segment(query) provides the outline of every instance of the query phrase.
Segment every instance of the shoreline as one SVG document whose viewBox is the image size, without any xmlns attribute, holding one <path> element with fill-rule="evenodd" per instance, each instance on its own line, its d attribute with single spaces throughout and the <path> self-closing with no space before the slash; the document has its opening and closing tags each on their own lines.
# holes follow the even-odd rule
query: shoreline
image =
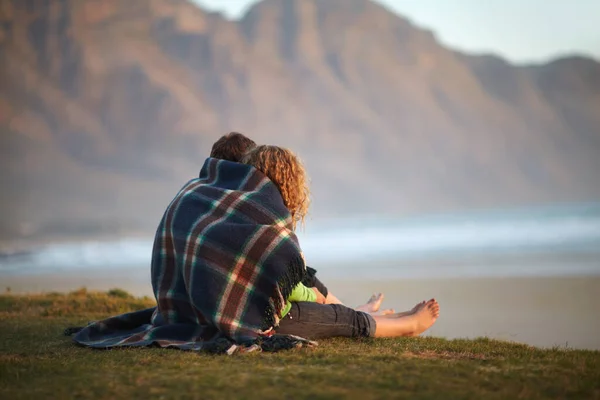
<svg viewBox="0 0 600 400">
<path fill-rule="evenodd" d="M 600 298 L 600 276 L 545 277 L 463 278 L 437 279 L 378 279 L 342 278 L 334 279 L 323 275 L 322 279 L 329 289 L 347 305 L 353 307 L 363 303 L 375 292 L 385 293 L 384 308 L 395 308 L 397 312 L 409 309 L 419 301 L 435 297 L 441 305 L 441 317 L 425 335 L 450 339 L 486 337 L 528 344 L 544 348 L 555 347 L 600 350 Z M 0 290 L 10 287 L 12 294 L 55 292 L 69 292 L 85 286 L 88 290 L 103 291 L 115 288 L 121 288 L 136 296 L 153 296 L 148 270 L 112 270 L 70 271 L 64 273 L 4 276 Z"/>
</svg>

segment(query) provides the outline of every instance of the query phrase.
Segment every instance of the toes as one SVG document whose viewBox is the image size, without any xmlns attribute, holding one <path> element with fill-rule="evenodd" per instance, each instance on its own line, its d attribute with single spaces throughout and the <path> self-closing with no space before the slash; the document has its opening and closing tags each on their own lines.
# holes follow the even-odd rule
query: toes
<svg viewBox="0 0 600 400">
<path fill-rule="evenodd" d="M 428 308 L 429 307 L 434 306 L 439 306 L 439 303 L 434 299 L 430 299 L 427 303 Z"/>
<path fill-rule="evenodd" d="M 428 310 L 430 310 L 430 312 L 438 312 L 439 310 L 439 304 L 437 303 L 428 303 L 427 306 Z"/>
</svg>

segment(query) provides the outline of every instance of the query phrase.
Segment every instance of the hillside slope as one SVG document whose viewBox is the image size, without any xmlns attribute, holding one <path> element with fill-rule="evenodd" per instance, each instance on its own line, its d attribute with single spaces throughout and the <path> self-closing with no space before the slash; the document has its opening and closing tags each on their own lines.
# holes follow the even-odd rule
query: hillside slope
<svg viewBox="0 0 600 400">
<path fill-rule="evenodd" d="M 241 130 L 258 141 L 290 146 L 303 157 L 312 178 L 315 216 L 356 213 L 405 213 L 600 199 L 600 64 L 592 59 L 572 57 L 537 66 L 515 66 L 495 56 L 476 56 L 457 53 L 442 46 L 432 33 L 368 0 L 265 0 L 253 6 L 240 21 L 230 21 L 183 0 L 7 0 L 0 5 L 0 165 L 1 237 L 46 236 L 58 233 L 109 232 L 152 229 L 175 191 L 188 179 L 195 176 L 213 141 L 226 131 Z"/>
</svg>

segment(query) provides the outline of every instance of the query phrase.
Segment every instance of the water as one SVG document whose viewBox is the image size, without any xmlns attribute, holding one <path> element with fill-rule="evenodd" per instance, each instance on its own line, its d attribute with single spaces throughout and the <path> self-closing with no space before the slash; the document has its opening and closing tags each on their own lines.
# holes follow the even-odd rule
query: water
<svg viewBox="0 0 600 400">
<path fill-rule="evenodd" d="M 308 223 L 307 230 L 299 233 L 300 241 L 309 264 L 333 274 L 342 266 L 351 274 L 360 274 L 361 264 L 378 265 L 382 274 L 406 276 L 415 272 L 406 266 L 418 264 L 420 275 L 474 276 L 573 275 L 600 275 L 600 204 L 594 204 L 442 215 L 406 219 L 385 217 L 356 218 Z M 91 241 L 53 244 L 21 254 L 0 254 L 0 275 L 17 275 L 88 269 L 116 270 L 124 268 L 149 268 L 153 238 L 125 238 L 109 241 Z M 538 260 L 527 264 L 511 262 L 516 257 L 527 257 Z M 457 266 L 440 271 L 441 267 L 448 264 L 452 259 Z M 487 262 L 500 259 L 506 262 Z"/>
<path fill-rule="evenodd" d="M 377 218 L 345 221 L 331 224 L 327 227 L 318 227 L 299 235 L 305 253 L 318 258 L 322 262 L 357 261 L 375 261 L 394 258 L 399 260 L 436 258 L 443 256 L 487 255 L 536 253 L 589 252 L 600 254 L 600 204 L 587 206 L 544 208 L 535 209 L 433 216 L 400 220 Z"/>
</svg>

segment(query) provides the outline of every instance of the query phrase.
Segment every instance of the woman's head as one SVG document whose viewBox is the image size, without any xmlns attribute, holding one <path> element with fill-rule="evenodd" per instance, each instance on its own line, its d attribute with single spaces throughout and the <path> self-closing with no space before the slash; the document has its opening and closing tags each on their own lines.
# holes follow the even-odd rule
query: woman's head
<svg viewBox="0 0 600 400">
<path fill-rule="evenodd" d="M 298 220 L 303 222 L 308 210 L 310 201 L 308 184 L 305 170 L 301 162 L 297 156 L 289 150 L 281 147 L 266 145 L 261 145 L 252 149 L 243 156 L 241 162 L 253 166 L 267 176 L 278 188 L 282 196 L 285 205 L 291 213 L 294 226 Z"/>
</svg>

